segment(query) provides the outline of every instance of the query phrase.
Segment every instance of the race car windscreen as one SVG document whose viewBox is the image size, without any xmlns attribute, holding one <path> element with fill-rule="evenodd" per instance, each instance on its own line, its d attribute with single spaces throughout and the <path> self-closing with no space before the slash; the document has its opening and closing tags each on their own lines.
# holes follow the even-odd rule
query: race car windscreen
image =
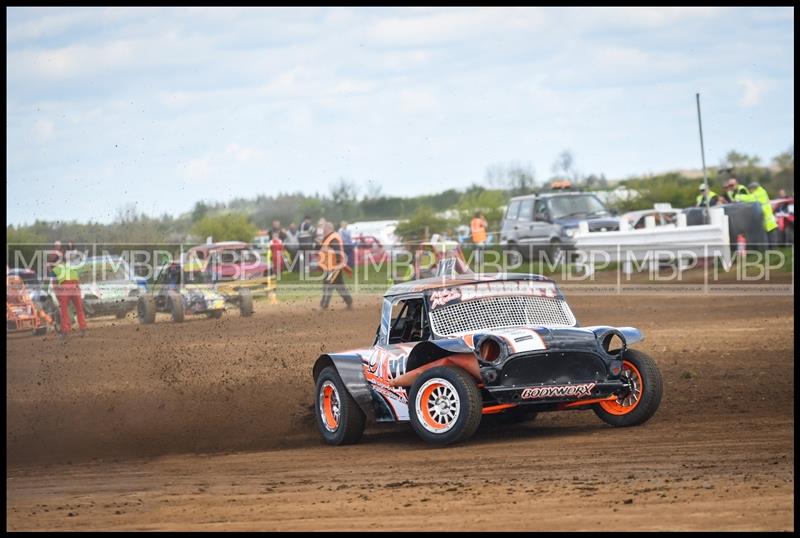
<svg viewBox="0 0 800 538">
<path fill-rule="evenodd" d="M 458 286 L 433 291 L 430 295 L 430 316 L 432 329 L 437 335 L 446 336 L 486 329 L 520 326 L 576 326 L 576 320 L 567 303 L 558 293 L 554 283 L 548 282 L 522 281 L 510 281 L 506 282 L 492 282 Z"/>
</svg>

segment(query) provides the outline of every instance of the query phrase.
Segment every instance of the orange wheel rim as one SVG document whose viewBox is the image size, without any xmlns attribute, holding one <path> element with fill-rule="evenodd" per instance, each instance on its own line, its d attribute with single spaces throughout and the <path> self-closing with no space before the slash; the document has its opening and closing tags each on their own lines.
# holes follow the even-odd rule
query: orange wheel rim
<svg viewBox="0 0 800 538">
<path fill-rule="evenodd" d="M 633 411 L 640 404 L 644 386 L 642 377 L 638 369 L 630 361 L 623 361 L 623 367 L 622 376 L 626 378 L 631 385 L 631 389 L 629 393 L 622 397 L 616 399 L 600 402 L 600 407 L 605 411 L 613 415 L 624 415 Z"/>
<path fill-rule="evenodd" d="M 434 433 L 443 433 L 450 430 L 455 424 L 460 414 L 460 400 L 454 386 L 446 380 L 437 378 L 427 381 L 420 389 L 417 395 L 415 404 L 417 416 L 425 429 Z"/>
<path fill-rule="evenodd" d="M 321 388 L 320 408 L 323 421 L 325 427 L 328 431 L 333 432 L 337 430 L 339 421 L 340 409 L 340 404 L 338 394 L 335 387 L 330 381 L 326 381 Z"/>
</svg>

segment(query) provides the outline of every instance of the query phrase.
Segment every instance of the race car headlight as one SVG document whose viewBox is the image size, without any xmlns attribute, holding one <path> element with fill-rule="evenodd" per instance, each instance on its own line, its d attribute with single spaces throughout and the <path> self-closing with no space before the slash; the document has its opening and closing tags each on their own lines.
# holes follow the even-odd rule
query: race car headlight
<svg viewBox="0 0 800 538">
<path fill-rule="evenodd" d="M 565 229 L 565 235 L 568 237 L 573 237 L 576 233 L 576 229 L 574 228 L 569 228 Z"/>
<path fill-rule="evenodd" d="M 500 344 L 492 338 L 485 338 L 479 345 L 477 351 L 478 358 L 488 362 L 494 362 L 501 358 L 503 354 L 503 350 Z"/>
</svg>

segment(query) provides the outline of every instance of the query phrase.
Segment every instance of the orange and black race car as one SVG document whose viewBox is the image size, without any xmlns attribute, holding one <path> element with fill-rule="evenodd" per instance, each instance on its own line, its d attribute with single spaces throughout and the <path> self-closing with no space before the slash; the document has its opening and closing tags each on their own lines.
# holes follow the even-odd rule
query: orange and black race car
<svg viewBox="0 0 800 538">
<path fill-rule="evenodd" d="M 604 421 L 617 427 L 643 424 L 657 411 L 662 395 L 662 378 L 654 361 L 648 355 L 627 346 L 643 339 L 641 332 L 633 327 L 580 326 L 554 281 L 538 275 L 470 274 L 437 277 L 394 285 L 384 296 L 380 323 L 372 347 L 321 355 L 312 367 L 316 388 L 315 416 L 324 441 L 335 446 L 359 441 L 368 419 L 380 422 L 410 422 L 420 438 L 435 444 L 449 444 L 467 439 L 476 431 L 484 415 L 501 414 L 510 421 L 532 420 L 539 411 L 591 409 Z"/>
<path fill-rule="evenodd" d="M 7 273 L 7 334 L 29 331 L 36 335 L 42 335 L 46 333 L 52 320 L 40 305 L 35 302 L 21 277 L 16 274 Z"/>
</svg>

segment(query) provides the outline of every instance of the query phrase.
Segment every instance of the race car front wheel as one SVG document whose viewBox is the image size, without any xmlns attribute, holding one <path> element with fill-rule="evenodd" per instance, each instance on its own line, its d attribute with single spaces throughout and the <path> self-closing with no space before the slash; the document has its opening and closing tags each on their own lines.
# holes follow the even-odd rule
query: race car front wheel
<svg viewBox="0 0 800 538">
<path fill-rule="evenodd" d="M 622 378 L 627 381 L 630 389 L 619 395 L 618 399 L 601 402 L 594 407 L 595 413 L 604 421 L 614 426 L 622 427 L 639 425 L 651 418 L 659 406 L 662 397 L 663 387 L 662 377 L 655 362 L 646 354 L 629 348 L 623 355 L 623 365 Z"/>
<path fill-rule="evenodd" d="M 319 430 L 325 442 L 331 445 L 355 444 L 361 437 L 365 427 L 366 417 L 347 390 L 334 366 L 328 366 L 322 370 L 317 380 L 316 391 L 315 414 Z"/>
<path fill-rule="evenodd" d="M 409 413 L 412 425 L 417 434 L 424 440 L 434 444 L 445 445 L 465 440 L 474 434 L 480 423 L 482 415 L 482 400 L 480 392 L 474 379 L 464 369 L 448 366 L 433 367 L 422 373 L 411 386 L 409 401 Z"/>
</svg>

